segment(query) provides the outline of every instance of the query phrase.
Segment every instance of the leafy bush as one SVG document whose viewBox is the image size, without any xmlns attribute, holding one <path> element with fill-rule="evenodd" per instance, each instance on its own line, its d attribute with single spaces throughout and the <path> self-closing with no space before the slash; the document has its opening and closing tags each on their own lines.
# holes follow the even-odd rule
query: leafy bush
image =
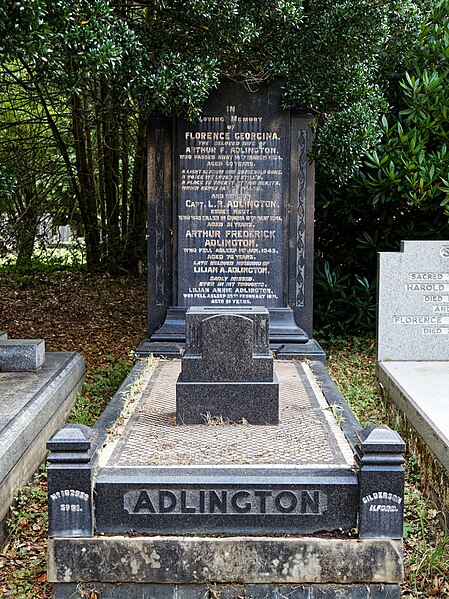
<svg viewBox="0 0 449 599">
<path fill-rule="evenodd" d="M 449 72 L 447 65 L 449 54 L 449 0 L 443 0 L 428 5 L 428 18 L 423 22 L 419 41 L 404 58 L 406 68 L 402 77 L 384 67 L 384 87 L 390 82 L 389 98 L 396 103 L 381 121 L 383 133 L 382 139 L 366 157 L 364 164 L 344 187 L 329 186 L 329 178 L 321 176 L 318 182 L 316 221 L 316 240 L 317 258 L 315 298 L 317 324 L 332 323 L 337 330 L 373 334 L 375 326 L 375 300 L 378 251 L 399 251 L 400 240 L 419 239 L 443 239 L 449 237 Z"/>
</svg>

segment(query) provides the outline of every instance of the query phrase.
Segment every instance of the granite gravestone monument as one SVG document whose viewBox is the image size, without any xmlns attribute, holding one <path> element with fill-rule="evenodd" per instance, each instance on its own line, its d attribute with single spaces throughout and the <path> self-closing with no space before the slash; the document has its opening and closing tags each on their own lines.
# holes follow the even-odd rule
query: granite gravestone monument
<svg viewBox="0 0 449 599">
<path fill-rule="evenodd" d="M 118 594 L 133 596 L 195 597 L 216 593 L 210 585 L 220 585 L 225 596 L 235 596 L 234 582 L 241 582 L 243 596 L 275 596 L 305 591 L 309 596 L 398 599 L 400 594 L 403 481 L 402 458 L 403 444 L 394 431 L 370 429 L 365 435 L 325 370 L 319 347 L 311 340 L 312 291 L 313 180 L 306 153 L 311 142 L 308 119 L 281 110 L 281 84 L 264 85 L 254 94 L 235 82 L 226 82 L 211 96 L 198 124 L 153 117 L 149 143 L 149 338 L 141 352 L 166 354 L 179 357 L 187 336 L 187 348 L 182 360 L 156 360 L 146 368 L 138 362 L 91 432 L 84 428 L 74 444 L 71 429 L 50 440 L 49 501 L 54 503 L 50 511 L 49 574 L 58 599 L 99 591 L 108 599 Z M 359 525 L 359 539 L 322 537 L 323 531 L 351 531 Z M 277 360 L 274 378 L 271 348 L 281 357 L 303 358 L 308 353 L 309 360 Z M 270 398 L 251 395 L 257 384 L 270 389 Z M 336 404 L 343 410 L 341 429 L 331 413 Z M 244 421 L 257 417 L 268 426 L 256 426 Z M 211 422 L 198 426 L 199 418 L 209 415 Z M 320 538 L 301 537 L 318 533 Z"/>
<path fill-rule="evenodd" d="M 322 352 L 312 339 L 313 229 L 313 167 L 307 157 L 313 138 L 310 116 L 297 115 L 281 109 L 282 88 L 280 83 L 261 84 L 255 93 L 235 82 L 225 81 L 210 95 L 199 122 L 190 122 L 154 117 L 150 121 L 148 154 L 149 176 L 149 243 L 148 247 L 149 283 L 149 345 L 139 347 L 139 353 L 164 351 L 162 344 L 185 343 L 185 311 L 192 306 L 228 307 L 236 309 L 253 306 L 267 307 L 270 312 L 270 343 L 280 349 L 286 343 L 303 345 L 302 351 Z"/>
</svg>

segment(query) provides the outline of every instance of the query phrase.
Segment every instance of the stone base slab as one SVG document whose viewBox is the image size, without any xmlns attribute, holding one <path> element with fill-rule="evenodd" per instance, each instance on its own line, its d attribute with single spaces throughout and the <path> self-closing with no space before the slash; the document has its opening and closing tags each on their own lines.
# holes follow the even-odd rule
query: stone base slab
<svg viewBox="0 0 449 599">
<path fill-rule="evenodd" d="M 378 364 L 378 378 L 383 390 L 389 408 L 387 412 L 389 417 L 390 425 L 394 426 L 407 441 L 408 449 L 414 457 L 424 475 L 423 481 L 437 508 L 444 513 L 449 514 L 449 414 L 448 410 L 449 398 L 449 362 L 382 362 Z"/>
<path fill-rule="evenodd" d="M 195 584 L 219 582 L 223 584 L 241 582 L 248 584 L 399 584 L 403 578 L 402 540 L 299 537 L 234 537 L 228 538 L 206 537 L 135 537 L 113 536 L 86 538 L 49 538 L 48 553 L 48 581 L 55 583 L 80 583 L 93 582 L 108 583 Z"/>
<path fill-rule="evenodd" d="M 45 340 L 28 339 L 24 340 L 15 339 L 11 340 L 5 339 L 0 339 L 0 372 L 12 372 L 35 371 L 42 367 L 45 360 Z"/>
<path fill-rule="evenodd" d="M 240 598 L 259 599 L 400 599 L 400 586 L 395 584 L 379 585 L 353 584 L 349 585 L 334 584 L 330 585 L 309 584 L 293 585 L 251 584 L 245 585 L 241 584 L 223 585 L 216 584 L 178 585 L 113 584 L 94 583 L 78 584 L 56 584 L 54 588 L 55 599 L 81 599 L 94 596 L 104 599 L 232 599 Z"/>
<path fill-rule="evenodd" d="M 176 385 L 176 410 L 177 424 L 206 424 L 210 418 L 217 420 L 236 422 L 246 421 L 250 424 L 279 424 L 279 384 L 275 373 L 272 382 L 188 382 L 178 381 Z"/>
</svg>

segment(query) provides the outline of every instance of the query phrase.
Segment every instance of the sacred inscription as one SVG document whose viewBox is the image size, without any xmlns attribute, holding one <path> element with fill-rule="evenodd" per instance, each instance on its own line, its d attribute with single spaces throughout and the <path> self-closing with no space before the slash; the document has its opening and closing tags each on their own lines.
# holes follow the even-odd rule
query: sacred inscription
<svg viewBox="0 0 449 599">
<path fill-rule="evenodd" d="M 378 360 L 447 360 L 449 356 L 448 352 L 449 320 L 449 243 L 445 241 L 404 241 L 400 252 L 380 252 L 379 257 L 379 307 L 378 330 Z"/>
<path fill-rule="evenodd" d="M 274 111 L 274 118 L 265 109 L 257 113 L 258 105 L 250 105 L 216 102 L 197 123 L 184 123 L 179 130 L 178 181 L 178 301 L 181 306 L 203 305 L 224 306 L 263 305 L 269 307 L 283 306 L 283 225 L 285 186 L 285 173 L 287 140 L 285 118 L 279 118 L 279 105 Z"/>
</svg>

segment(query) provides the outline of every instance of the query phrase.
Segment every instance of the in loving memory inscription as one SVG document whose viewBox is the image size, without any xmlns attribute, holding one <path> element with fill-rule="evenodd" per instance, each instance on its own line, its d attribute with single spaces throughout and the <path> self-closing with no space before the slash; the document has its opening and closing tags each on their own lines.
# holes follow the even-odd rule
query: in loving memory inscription
<svg viewBox="0 0 449 599">
<path fill-rule="evenodd" d="M 283 188 L 283 165 L 286 147 L 285 138 L 279 128 L 279 121 L 266 123 L 262 115 L 241 115 L 234 104 L 226 104 L 224 112 L 204 116 L 195 124 L 185 124 L 179 136 L 180 142 L 178 181 L 179 208 L 178 217 L 178 251 L 180 270 L 183 274 L 178 280 L 178 300 L 180 306 L 201 305 L 262 305 L 273 307 L 282 305 L 283 269 L 282 224 L 284 207 Z"/>
</svg>

